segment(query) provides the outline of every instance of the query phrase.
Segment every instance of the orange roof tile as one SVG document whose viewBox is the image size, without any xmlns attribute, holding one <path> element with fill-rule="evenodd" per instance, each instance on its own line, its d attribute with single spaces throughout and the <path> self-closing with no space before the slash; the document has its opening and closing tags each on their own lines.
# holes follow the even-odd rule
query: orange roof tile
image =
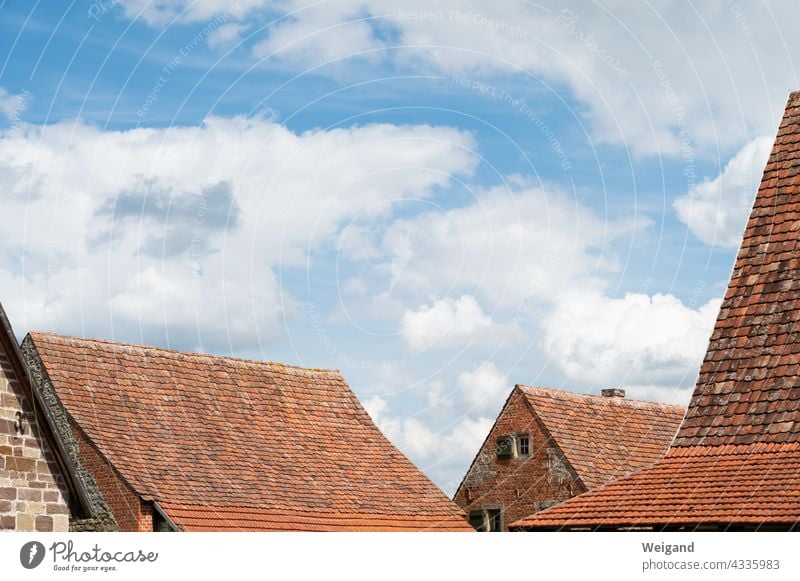
<svg viewBox="0 0 800 581">
<path fill-rule="evenodd" d="M 738 444 L 757 442 L 800 442 L 800 335 L 796 327 L 797 312 L 800 307 L 800 259 L 797 254 L 797 246 L 800 241 L 800 91 L 791 94 L 760 184 L 730 281 L 698 380 L 688 413 L 675 442 L 675 446 Z"/>
<path fill-rule="evenodd" d="M 392 514 L 388 515 L 359 513 L 351 514 L 320 510 L 314 510 L 306 512 L 274 511 L 255 511 L 249 508 L 189 505 L 161 503 L 161 507 L 183 531 L 307 531 L 392 532 L 437 531 L 463 532 L 467 530 L 461 523 L 448 520 L 432 523 L 430 518 L 411 515 Z"/>
<path fill-rule="evenodd" d="M 401 528 L 470 530 L 461 511 L 381 434 L 338 372 L 306 369 L 278 364 L 177 352 L 156 348 L 35 333 L 30 337 L 65 409 L 117 471 L 144 499 L 158 501 L 170 518 L 192 530 L 259 530 L 269 528 L 300 530 L 352 530 L 360 526 L 390 530 Z"/>
<path fill-rule="evenodd" d="M 609 397 L 581 394 L 560 390 L 519 386 L 531 406 L 579 477 L 588 488 L 594 488 L 636 470 L 650 465 L 663 457 L 677 430 L 685 411 L 682 406 L 626 399 L 621 397 Z"/>
<path fill-rule="evenodd" d="M 665 459 L 651 467 L 514 524 L 518 526 L 556 528 L 578 524 L 590 526 L 619 526 L 633 523 L 665 526 L 677 523 L 779 523 L 792 526 L 800 521 L 800 337 L 795 320 L 800 307 L 800 261 L 796 250 L 800 240 L 800 91 L 791 94 L 748 221 L 730 281 L 687 413 Z"/>
<path fill-rule="evenodd" d="M 577 528 L 665 526 L 675 527 L 683 525 L 694 526 L 702 524 L 747 525 L 794 522 L 800 518 L 800 444 L 754 444 L 749 446 L 731 446 L 674 448 L 664 460 L 639 472 L 573 498 L 563 503 L 512 524 L 511 528 Z"/>
</svg>

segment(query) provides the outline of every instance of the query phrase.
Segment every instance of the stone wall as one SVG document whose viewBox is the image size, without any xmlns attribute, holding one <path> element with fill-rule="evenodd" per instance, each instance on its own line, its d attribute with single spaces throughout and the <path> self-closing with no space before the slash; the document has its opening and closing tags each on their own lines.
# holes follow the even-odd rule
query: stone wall
<svg viewBox="0 0 800 581">
<path fill-rule="evenodd" d="M 508 530 L 508 526 L 515 521 L 570 498 L 585 491 L 585 487 L 576 476 L 558 448 L 533 415 L 523 395 L 515 389 L 455 495 L 454 501 L 469 515 L 472 511 L 494 509 L 501 509 L 503 530 Z M 528 433 L 530 446 L 530 456 L 499 459 L 496 453 L 496 439 L 501 436 Z"/>
<path fill-rule="evenodd" d="M 41 396 L 51 418 L 58 437 L 74 469 L 76 474 L 88 497 L 90 514 L 78 519 L 74 518 L 70 523 L 70 530 L 75 532 L 90 531 L 117 531 L 119 528 L 113 515 L 110 511 L 101 491 L 90 470 L 81 465 L 82 446 L 74 434 L 77 430 L 61 404 L 32 342 L 27 335 L 21 346 L 23 357 L 30 373 L 34 388 Z"/>
<path fill-rule="evenodd" d="M 33 406 L 23 392 L 6 353 L 0 352 L 0 530 L 37 531 L 67 531 L 69 527 L 69 510 L 67 500 L 67 490 L 51 451 L 41 434 Z"/>
</svg>

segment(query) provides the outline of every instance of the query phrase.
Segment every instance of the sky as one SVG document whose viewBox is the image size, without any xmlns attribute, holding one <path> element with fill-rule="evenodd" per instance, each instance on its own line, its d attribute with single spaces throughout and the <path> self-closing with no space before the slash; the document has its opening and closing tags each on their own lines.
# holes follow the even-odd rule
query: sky
<svg viewBox="0 0 800 581">
<path fill-rule="evenodd" d="M 800 87 L 795 61 L 800 4 L 792 2 L 532 2 L 349 0 L 326 1 L 204 0 L 0 0 L 0 298 L 18 334 L 38 330 L 340 370 L 382 431 L 443 490 L 452 494 L 515 383 L 594 393 L 605 387 L 624 387 L 630 397 L 687 404 L 721 302 L 745 222 L 789 92 Z"/>
</svg>

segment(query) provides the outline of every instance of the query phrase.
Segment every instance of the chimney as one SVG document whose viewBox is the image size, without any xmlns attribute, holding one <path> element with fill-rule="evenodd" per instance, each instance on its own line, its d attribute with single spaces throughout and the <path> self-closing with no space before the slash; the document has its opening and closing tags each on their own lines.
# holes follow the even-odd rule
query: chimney
<svg viewBox="0 0 800 581">
<path fill-rule="evenodd" d="M 603 397 L 614 398 L 625 398 L 625 390 L 618 388 L 609 388 L 600 390 Z"/>
</svg>

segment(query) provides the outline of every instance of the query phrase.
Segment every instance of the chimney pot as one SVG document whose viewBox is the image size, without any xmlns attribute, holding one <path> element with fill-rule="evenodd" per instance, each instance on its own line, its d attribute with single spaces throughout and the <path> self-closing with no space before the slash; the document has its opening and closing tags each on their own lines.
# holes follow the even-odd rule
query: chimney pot
<svg viewBox="0 0 800 581">
<path fill-rule="evenodd" d="M 600 390 L 603 397 L 614 398 L 625 398 L 625 390 L 618 388 L 609 388 Z"/>
</svg>

